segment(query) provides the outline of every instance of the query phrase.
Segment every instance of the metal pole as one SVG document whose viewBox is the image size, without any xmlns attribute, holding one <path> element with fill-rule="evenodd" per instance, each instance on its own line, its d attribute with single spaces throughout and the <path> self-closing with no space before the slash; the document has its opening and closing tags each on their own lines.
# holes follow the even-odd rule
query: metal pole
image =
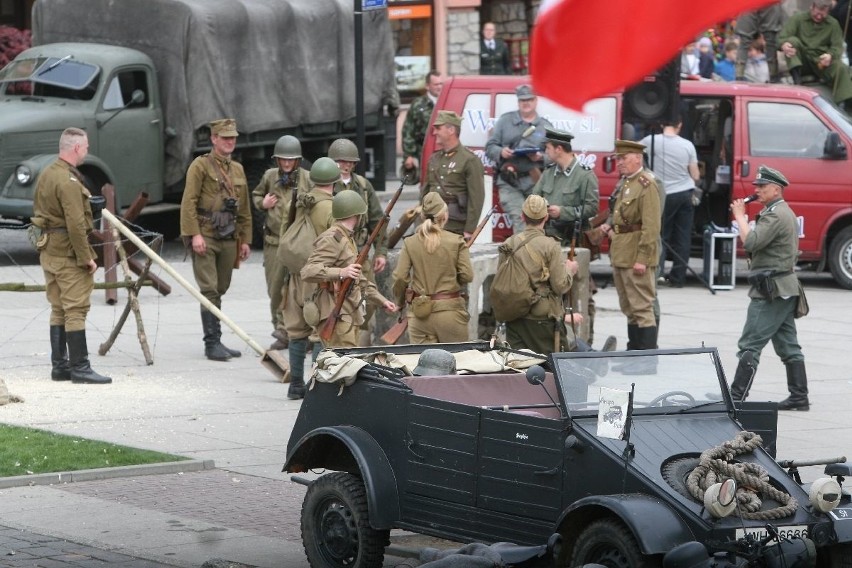
<svg viewBox="0 0 852 568">
<path fill-rule="evenodd" d="M 355 95 L 356 117 L 356 143 L 361 159 L 356 165 L 356 172 L 362 176 L 365 172 L 366 143 L 365 130 L 364 103 L 363 45 L 363 26 L 362 21 L 363 13 L 361 0 L 354 0 L 354 32 L 355 74 Z"/>
</svg>

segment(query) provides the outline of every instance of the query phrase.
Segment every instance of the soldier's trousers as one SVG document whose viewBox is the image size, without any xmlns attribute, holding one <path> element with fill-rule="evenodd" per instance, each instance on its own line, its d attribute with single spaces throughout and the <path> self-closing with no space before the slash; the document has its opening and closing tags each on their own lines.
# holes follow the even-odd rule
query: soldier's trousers
<svg viewBox="0 0 852 568">
<path fill-rule="evenodd" d="M 786 58 L 788 69 L 800 68 L 804 70 L 803 73 L 811 73 L 817 76 L 821 83 L 834 88 L 836 76 L 836 89 L 834 93 L 834 102 L 839 103 L 852 98 L 852 80 L 849 68 L 839 59 L 833 60 L 830 66 L 821 70 L 816 66 L 820 55 L 819 50 L 804 53 L 800 50 L 795 56 Z"/>
<path fill-rule="evenodd" d="M 90 299 L 94 284 L 93 277 L 86 268 L 77 265 L 75 257 L 61 257 L 50 255 L 43 252 L 40 255 L 40 263 L 45 274 L 46 296 L 51 306 L 50 325 L 63 326 L 67 332 L 84 330 L 86 317 L 90 307 Z"/>
<path fill-rule="evenodd" d="M 284 282 L 286 281 L 287 271 L 286 267 L 277 260 L 277 254 L 278 244 L 274 245 L 264 242 L 263 253 L 263 264 L 267 286 L 267 290 L 270 300 L 271 321 L 275 329 L 284 329 L 283 316 L 281 312 L 281 306 L 283 295 Z"/>
<path fill-rule="evenodd" d="M 798 342 L 794 315 L 798 299 L 794 296 L 787 298 L 777 298 L 770 300 L 752 298 L 749 305 L 745 324 L 738 345 L 738 359 L 746 351 L 752 351 L 755 367 L 759 362 L 761 351 L 771 339 L 775 351 L 783 363 L 803 361 L 804 357 Z"/>
<path fill-rule="evenodd" d="M 566 347 L 566 336 L 564 324 L 553 319 L 537 319 L 522 318 L 506 323 L 506 339 L 512 349 L 529 349 L 537 353 L 545 355 L 552 353 L 558 340 L 558 351 L 564 351 Z M 557 340 L 556 333 L 560 334 Z"/>
<path fill-rule="evenodd" d="M 328 341 L 322 341 L 323 347 L 357 347 L 359 334 L 360 330 L 358 325 L 352 322 L 348 316 L 342 316 L 336 325 L 332 334 Z M 322 329 L 325 319 L 319 323 L 317 330 Z"/>
<path fill-rule="evenodd" d="M 656 327 L 654 312 L 654 302 L 656 293 L 655 286 L 655 275 L 656 267 L 650 266 L 642 276 L 635 275 L 632 267 L 628 268 L 613 267 L 613 278 L 618 293 L 620 309 L 627 318 L 629 325 L 637 325 L 641 327 Z"/>
<path fill-rule="evenodd" d="M 416 344 L 451 343 L 469 341 L 468 324 L 470 317 L 463 298 L 440 300 L 432 302 L 436 304 L 443 303 L 450 303 L 455 307 L 434 311 L 425 319 L 420 319 L 414 316 L 409 309 L 408 320 L 408 332 L 411 343 Z"/>
<path fill-rule="evenodd" d="M 303 312 L 305 293 L 305 284 L 298 273 L 291 273 L 286 289 L 286 293 L 287 303 L 282 315 L 285 328 L 290 339 L 303 339 L 309 337 L 313 330 L 305 321 Z"/>
<path fill-rule="evenodd" d="M 220 240 L 204 237 L 207 248 L 205 255 L 192 254 L 193 273 L 201 294 L 215 306 L 221 309 L 221 299 L 230 287 L 234 264 L 237 257 L 237 241 L 232 239 Z"/>
<path fill-rule="evenodd" d="M 521 188 L 517 188 L 501 180 L 497 180 L 498 191 L 501 208 L 512 223 L 512 229 L 515 234 L 523 232 L 525 226 L 521 217 L 522 207 L 527 195 L 531 192 L 532 184 L 529 188 L 523 189 L 523 185 L 530 183 L 530 178 L 527 176 L 523 178 L 524 182 Z"/>
</svg>

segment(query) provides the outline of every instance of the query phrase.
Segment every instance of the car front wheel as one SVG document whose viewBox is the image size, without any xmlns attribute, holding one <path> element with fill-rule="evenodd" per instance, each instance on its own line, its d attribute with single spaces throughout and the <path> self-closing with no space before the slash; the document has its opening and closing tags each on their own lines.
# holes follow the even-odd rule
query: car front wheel
<svg viewBox="0 0 852 568">
<path fill-rule="evenodd" d="M 832 240 L 829 251 L 828 262 L 831 273 L 840 286 L 847 289 L 852 289 L 852 227 L 848 227 L 839 232 Z"/>
<path fill-rule="evenodd" d="M 635 539 L 629 530 L 617 520 L 611 519 L 602 519 L 593 522 L 584 530 L 580 534 L 577 539 L 569 566 L 579 566 L 587 564 L 598 564 L 611 568 L 647 568 L 659 566 L 659 562 L 655 558 L 643 556 Z"/>
<path fill-rule="evenodd" d="M 304 548 L 311 568 L 378 568 L 382 566 L 385 548 L 389 543 L 389 531 L 374 530 L 369 523 L 366 493 L 363 481 L 354 475 L 343 472 L 336 472 L 322 476 L 311 484 L 304 498 L 301 519 L 301 529 Z"/>
</svg>

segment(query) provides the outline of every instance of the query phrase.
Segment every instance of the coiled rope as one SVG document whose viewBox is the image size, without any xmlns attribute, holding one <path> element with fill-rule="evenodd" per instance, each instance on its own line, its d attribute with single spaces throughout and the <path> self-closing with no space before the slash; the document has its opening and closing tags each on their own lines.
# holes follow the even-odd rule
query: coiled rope
<svg viewBox="0 0 852 568">
<path fill-rule="evenodd" d="M 792 515 L 798 507 L 797 500 L 789 494 L 778 489 L 769 483 L 769 475 L 765 468 L 755 463 L 731 463 L 736 456 L 750 453 L 763 444 L 761 436 L 752 432 L 740 432 L 733 440 L 703 452 L 700 457 L 700 463 L 687 477 L 686 483 L 688 491 L 694 498 L 703 503 L 706 490 L 714 484 L 729 478 L 734 479 L 737 484 L 736 497 L 738 506 L 733 515 L 752 520 L 767 520 L 778 519 Z M 760 511 L 762 504 L 761 497 L 772 499 L 783 505 L 770 509 Z"/>
</svg>

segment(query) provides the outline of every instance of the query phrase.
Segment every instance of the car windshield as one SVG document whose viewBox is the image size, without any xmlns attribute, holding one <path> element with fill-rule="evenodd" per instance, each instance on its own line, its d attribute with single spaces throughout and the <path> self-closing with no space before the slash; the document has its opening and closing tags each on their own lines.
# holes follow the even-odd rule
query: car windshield
<svg viewBox="0 0 852 568">
<path fill-rule="evenodd" d="M 62 58 L 48 57 L 21 59 L 13 61 L 0 71 L 0 93 L 7 94 L 65 98 L 80 100 L 90 100 L 95 93 L 99 71 L 98 66 L 74 60 L 67 56 Z"/>
<path fill-rule="evenodd" d="M 570 414 L 574 416 L 597 414 L 600 408 L 607 406 L 606 400 L 612 398 L 612 394 L 634 392 L 633 408 L 636 413 L 680 412 L 722 401 L 722 385 L 717 368 L 718 354 L 713 350 L 686 350 L 677 352 L 663 352 L 648 356 L 639 351 L 610 354 L 601 352 L 574 354 L 553 354 L 554 361 L 564 401 Z"/>
</svg>

